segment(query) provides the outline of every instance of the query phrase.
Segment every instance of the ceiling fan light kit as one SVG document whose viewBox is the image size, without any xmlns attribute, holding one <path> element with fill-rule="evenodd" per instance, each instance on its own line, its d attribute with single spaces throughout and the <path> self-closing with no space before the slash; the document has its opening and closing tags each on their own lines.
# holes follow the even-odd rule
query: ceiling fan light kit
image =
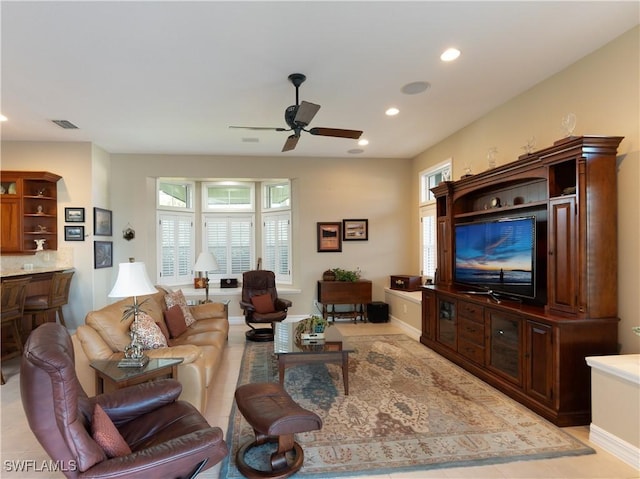
<svg viewBox="0 0 640 479">
<path fill-rule="evenodd" d="M 311 122 L 320 108 L 320 105 L 305 101 L 299 102 L 299 87 L 306 79 L 306 75 L 299 73 L 294 73 L 288 76 L 289 81 L 294 85 L 296 91 L 295 104 L 290 106 L 285 109 L 284 116 L 285 121 L 289 128 L 275 127 L 230 126 L 230 128 L 239 128 L 255 130 L 286 131 L 294 132 L 287 138 L 283 147 L 282 152 L 290 151 L 295 149 L 302 131 L 318 136 L 323 136 L 353 139 L 359 139 L 363 132 L 359 130 L 354 130 L 320 127 L 306 128 Z"/>
</svg>

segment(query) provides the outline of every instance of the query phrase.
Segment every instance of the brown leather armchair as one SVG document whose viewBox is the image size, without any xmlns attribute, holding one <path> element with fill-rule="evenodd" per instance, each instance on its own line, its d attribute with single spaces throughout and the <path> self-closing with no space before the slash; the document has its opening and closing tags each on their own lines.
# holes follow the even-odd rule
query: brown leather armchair
<svg viewBox="0 0 640 479">
<path fill-rule="evenodd" d="M 274 272 L 266 270 L 254 270 L 243 273 L 242 292 L 240 307 L 244 312 L 246 324 L 251 328 L 246 334 L 246 338 L 253 341 L 273 341 L 273 323 L 282 321 L 286 318 L 288 309 L 292 305 L 291 301 L 278 297 Z M 270 324 L 269 328 L 256 328 L 250 323 Z"/>
<path fill-rule="evenodd" d="M 58 323 L 46 323 L 34 330 L 28 338 L 21 363 L 21 393 L 23 406 L 31 429 L 40 443 L 68 478 L 147 478 L 151 477 L 174 478 L 194 477 L 201 471 L 214 465 L 226 456 L 228 450 L 221 428 L 210 426 L 199 412 L 189 403 L 177 400 L 181 390 L 180 382 L 172 379 L 164 379 L 145 383 L 89 398 L 80 385 L 75 373 L 72 341 L 66 329 Z M 109 458 L 91 434 L 91 422 L 96 403 L 101 406 L 131 450 L 130 454 Z"/>
</svg>

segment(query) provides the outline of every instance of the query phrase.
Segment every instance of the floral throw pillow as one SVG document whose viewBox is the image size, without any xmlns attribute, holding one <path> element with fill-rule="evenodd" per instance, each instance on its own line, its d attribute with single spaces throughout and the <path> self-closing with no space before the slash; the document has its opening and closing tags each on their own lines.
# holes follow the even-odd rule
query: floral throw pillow
<svg viewBox="0 0 640 479">
<path fill-rule="evenodd" d="M 190 311 L 183 293 L 181 290 L 180 290 L 165 294 L 165 302 L 168 309 L 175 305 L 179 306 L 183 313 L 187 327 L 193 325 L 196 321 Z"/>
<path fill-rule="evenodd" d="M 138 342 L 145 350 L 161 348 L 168 346 L 167 340 L 160 328 L 153 319 L 148 314 L 141 312 L 138 316 L 137 328 L 135 330 Z M 132 323 L 132 329 L 134 329 L 135 323 Z"/>
</svg>

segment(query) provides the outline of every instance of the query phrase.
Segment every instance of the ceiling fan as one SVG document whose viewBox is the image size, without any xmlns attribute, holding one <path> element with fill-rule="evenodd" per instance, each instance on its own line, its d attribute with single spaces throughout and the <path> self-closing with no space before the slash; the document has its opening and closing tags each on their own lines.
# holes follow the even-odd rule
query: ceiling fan
<svg viewBox="0 0 640 479">
<path fill-rule="evenodd" d="M 277 127 L 258 127 L 236 126 L 229 126 L 229 128 L 238 128 L 256 130 L 289 131 L 294 132 L 287 139 L 283 147 L 282 152 L 293 150 L 296 146 L 300 137 L 300 133 L 304 131 L 313 135 L 355 139 L 359 139 L 363 132 L 358 130 L 352 130 L 320 127 L 306 128 L 311 122 L 320 108 L 320 105 L 304 101 L 299 102 L 299 87 L 306 79 L 306 75 L 299 73 L 293 73 L 287 77 L 295 87 L 296 91 L 296 104 L 286 108 L 284 115 L 285 121 L 289 128 Z"/>
</svg>

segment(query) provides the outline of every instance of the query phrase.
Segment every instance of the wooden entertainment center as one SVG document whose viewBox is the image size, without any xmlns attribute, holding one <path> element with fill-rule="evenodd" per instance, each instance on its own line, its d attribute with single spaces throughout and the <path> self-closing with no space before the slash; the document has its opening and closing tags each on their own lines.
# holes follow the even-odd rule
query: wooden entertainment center
<svg viewBox="0 0 640 479">
<path fill-rule="evenodd" d="M 591 417 L 590 371 L 584 357 L 617 354 L 617 201 L 616 156 L 621 137 L 582 136 L 566 138 L 545 149 L 521 156 L 517 161 L 455 181 L 444 182 L 432 189 L 436 198 L 437 214 L 437 275 L 435 285 L 423 288 L 421 342 L 559 426 L 588 424 Z M 535 299 L 522 299 L 499 295 L 495 297 L 475 294 L 479 291 L 455 281 L 455 225 L 519 216 L 535 216 Z"/>
</svg>

